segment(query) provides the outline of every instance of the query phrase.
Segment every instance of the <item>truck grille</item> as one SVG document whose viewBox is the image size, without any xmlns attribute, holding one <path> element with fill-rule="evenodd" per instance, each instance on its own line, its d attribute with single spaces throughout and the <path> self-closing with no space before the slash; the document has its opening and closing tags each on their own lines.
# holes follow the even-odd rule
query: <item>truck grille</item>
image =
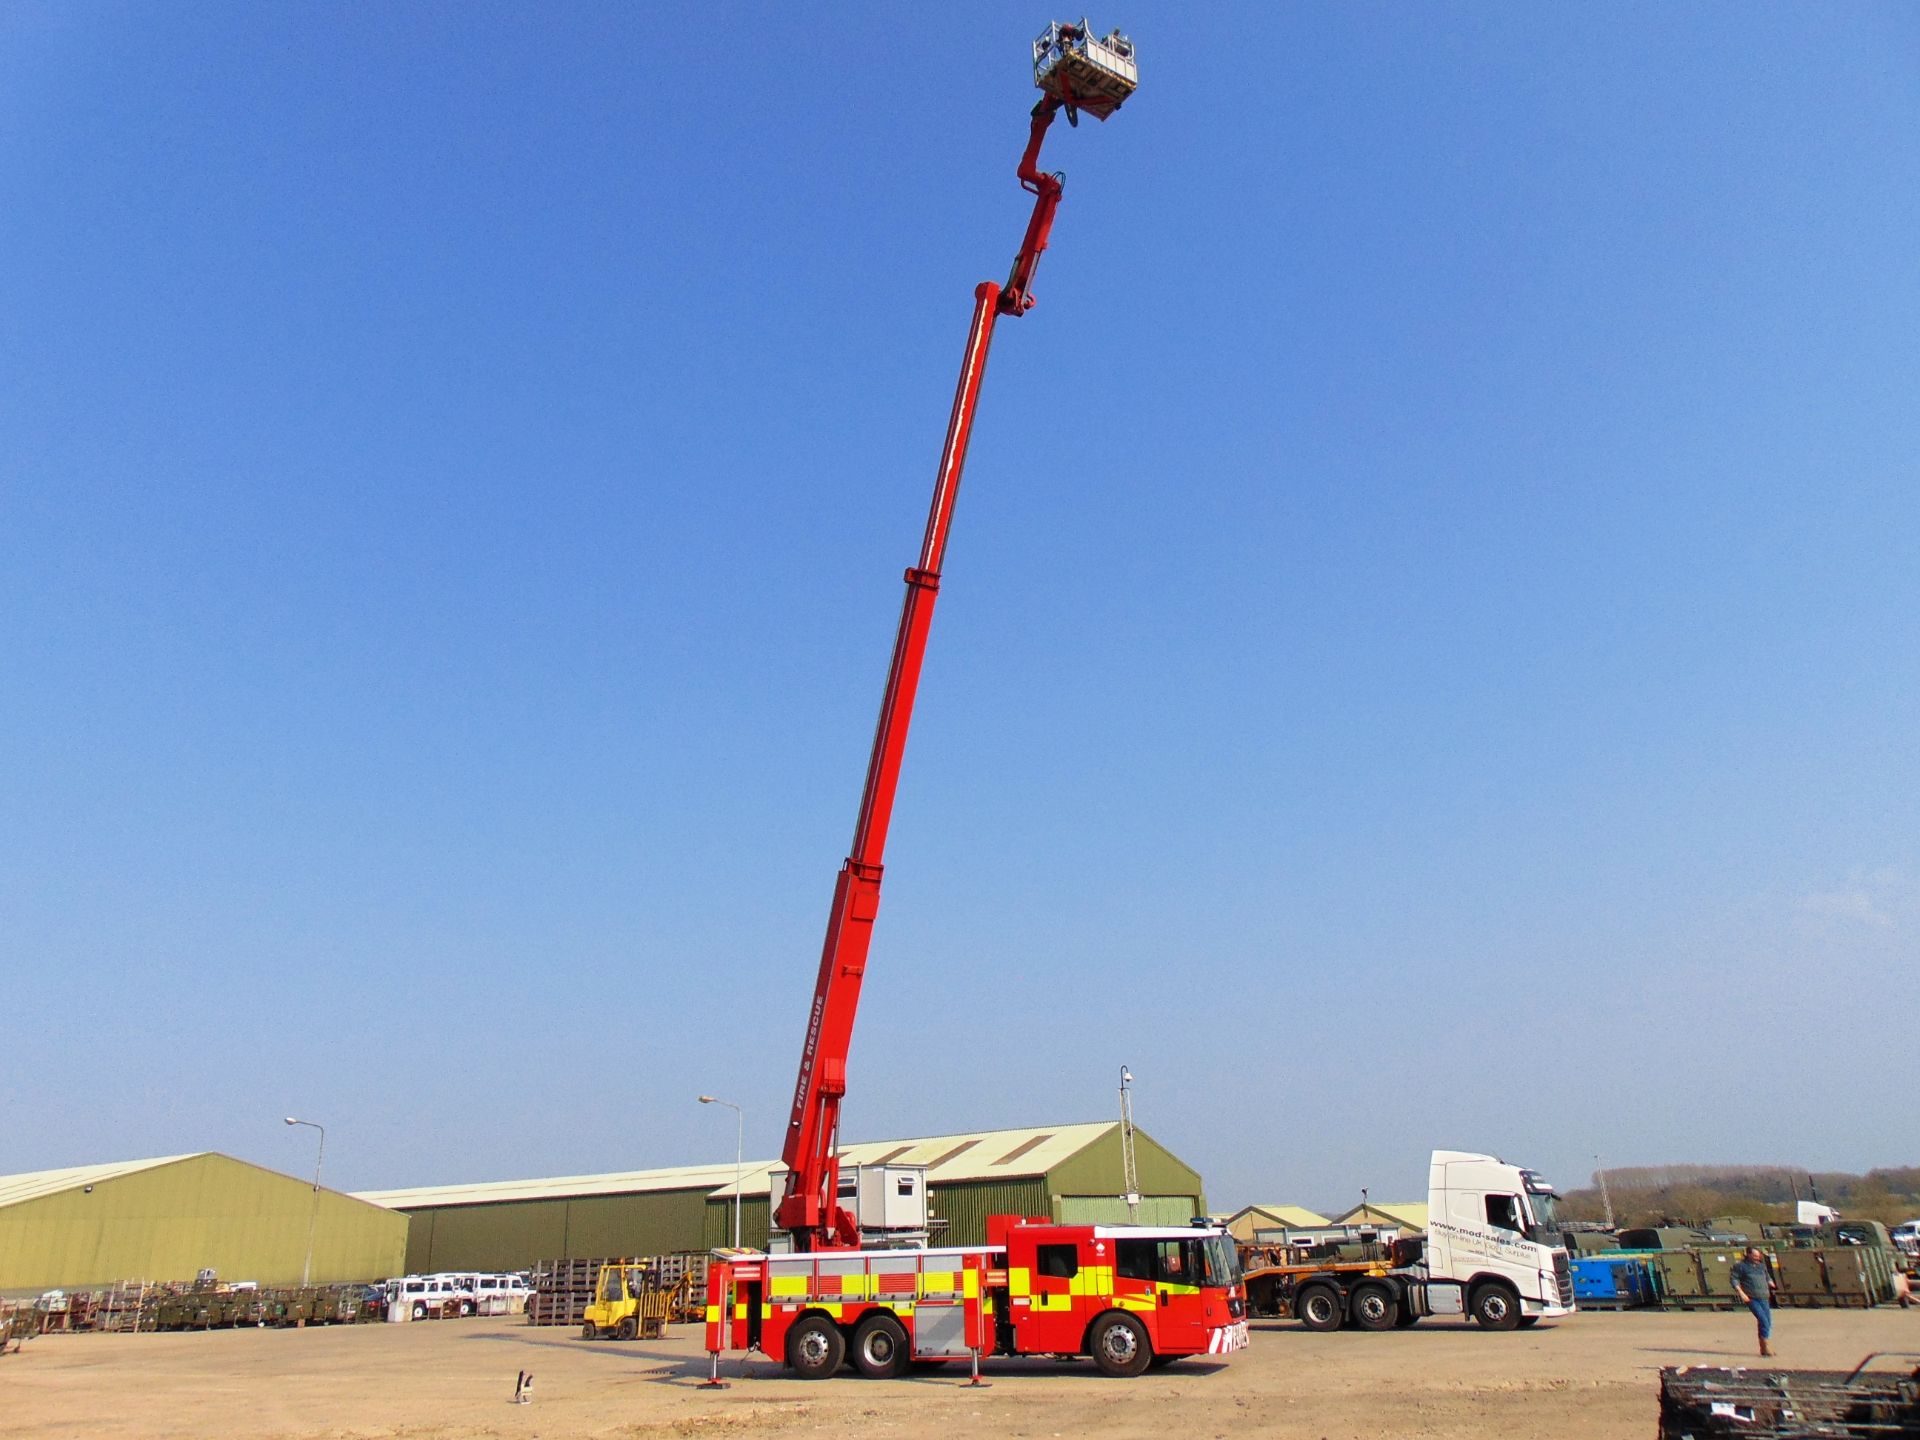
<svg viewBox="0 0 1920 1440">
<path fill-rule="evenodd" d="M 1572 1306 L 1574 1296 L 1570 1258 L 1564 1250 L 1557 1250 L 1554 1255 L 1554 1267 L 1556 1284 L 1560 1301 L 1563 1306 Z"/>
</svg>

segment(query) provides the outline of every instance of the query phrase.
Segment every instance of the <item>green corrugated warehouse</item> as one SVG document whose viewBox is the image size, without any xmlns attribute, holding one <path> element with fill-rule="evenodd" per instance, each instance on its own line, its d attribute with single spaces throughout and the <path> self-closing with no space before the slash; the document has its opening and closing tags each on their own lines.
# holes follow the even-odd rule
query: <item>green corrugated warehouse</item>
<svg viewBox="0 0 1920 1440">
<path fill-rule="evenodd" d="M 697 1251 L 732 1242 L 735 1166 L 725 1165 L 363 1193 L 359 1197 L 410 1215 L 406 1267 L 411 1272 L 523 1269 L 541 1260 Z M 847 1145 L 842 1150 L 842 1166 L 883 1163 L 926 1166 L 935 1244 L 983 1244 L 988 1214 L 1046 1215 L 1062 1220 L 1125 1222 L 1119 1123 L 1099 1122 Z M 1205 1212 L 1201 1176 L 1143 1132 L 1135 1130 L 1136 1168 L 1141 1191 L 1140 1223 L 1184 1223 Z M 769 1198 L 780 1167 L 761 1160 L 742 1167 L 742 1242 L 751 1247 L 767 1243 Z"/>
<path fill-rule="evenodd" d="M 401 1273 L 407 1230 L 406 1217 L 340 1192 L 322 1189 L 317 1196 L 310 1182 L 213 1152 L 0 1177 L 0 1294 L 96 1288 L 124 1281 L 191 1281 L 201 1269 L 213 1269 L 221 1279 L 282 1286 L 301 1282 L 312 1222 L 312 1281 L 326 1283 L 379 1279 Z"/>
</svg>

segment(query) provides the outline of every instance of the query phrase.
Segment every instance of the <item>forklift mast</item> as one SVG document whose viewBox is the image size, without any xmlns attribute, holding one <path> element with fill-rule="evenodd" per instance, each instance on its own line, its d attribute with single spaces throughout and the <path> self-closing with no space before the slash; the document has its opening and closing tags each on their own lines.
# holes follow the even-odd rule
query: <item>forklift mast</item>
<svg viewBox="0 0 1920 1440">
<path fill-rule="evenodd" d="M 1095 39 L 1084 23 L 1051 25 L 1034 44 L 1035 84 L 1044 92 L 1032 111 L 1029 139 L 1017 171 L 1022 187 L 1035 196 L 1032 213 L 1006 284 L 979 284 L 919 558 L 905 573 L 906 590 L 850 849 L 837 877 L 783 1150 L 787 1188 L 772 1217 L 773 1228 L 787 1232 L 796 1252 L 859 1247 L 858 1220 L 838 1204 L 838 1124 L 851 1038 L 880 896 L 885 845 L 958 490 L 997 317 L 1022 315 L 1035 304 L 1030 288 L 1062 194 L 1063 176 L 1038 170 L 1039 149 L 1056 114 L 1064 109 L 1075 126 L 1082 111 L 1105 121 L 1138 85 L 1133 45 L 1118 32 Z"/>
</svg>

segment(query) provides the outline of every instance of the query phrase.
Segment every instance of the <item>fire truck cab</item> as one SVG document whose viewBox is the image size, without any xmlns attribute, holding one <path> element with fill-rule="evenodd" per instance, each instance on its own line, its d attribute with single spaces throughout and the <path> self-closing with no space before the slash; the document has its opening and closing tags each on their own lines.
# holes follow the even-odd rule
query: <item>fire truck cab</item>
<svg viewBox="0 0 1920 1440">
<path fill-rule="evenodd" d="M 1004 1291 L 996 1289 L 994 1317 L 998 1348 L 1008 1353 L 1086 1355 L 1107 1375 L 1130 1375 L 1192 1355 L 1229 1353 L 1248 1344 L 1237 1251 L 1230 1237 L 1214 1229 L 1056 1224 L 1049 1221 L 992 1217 L 988 1232 L 1004 1258 Z"/>
</svg>

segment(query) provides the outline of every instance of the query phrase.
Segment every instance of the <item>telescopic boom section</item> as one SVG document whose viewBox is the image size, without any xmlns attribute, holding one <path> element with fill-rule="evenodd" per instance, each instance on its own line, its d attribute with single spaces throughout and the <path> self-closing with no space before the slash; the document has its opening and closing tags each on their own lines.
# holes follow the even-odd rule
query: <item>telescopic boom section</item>
<svg viewBox="0 0 1920 1440">
<path fill-rule="evenodd" d="M 1006 287 L 986 281 L 976 288 L 974 309 L 918 562 L 905 572 L 906 590 L 850 851 L 837 878 L 783 1151 L 788 1180 L 772 1224 L 789 1234 L 795 1251 L 856 1248 L 860 1239 L 857 1219 L 838 1204 L 838 1126 L 852 1032 L 879 903 L 885 845 L 950 529 L 994 328 L 999 315 L 1021 315 L 1034 304 L 1029 288 L 1063 189 L 1061 178 L 1037 170 L 1039 149 L 1055 112 L 1075 104 L 1068 75 L 1076 65 L 1084 69 L 1088 45 L 1081 28 L 1055 25 L 1036 44 L 1036 81 L 1046 93 L 1035 108 L 1029 139 L 1017 175 L 1037 198 Z M 1109 97 L 1084 106 L 1103 120 L 1120 102 Z"/>
</svg>

